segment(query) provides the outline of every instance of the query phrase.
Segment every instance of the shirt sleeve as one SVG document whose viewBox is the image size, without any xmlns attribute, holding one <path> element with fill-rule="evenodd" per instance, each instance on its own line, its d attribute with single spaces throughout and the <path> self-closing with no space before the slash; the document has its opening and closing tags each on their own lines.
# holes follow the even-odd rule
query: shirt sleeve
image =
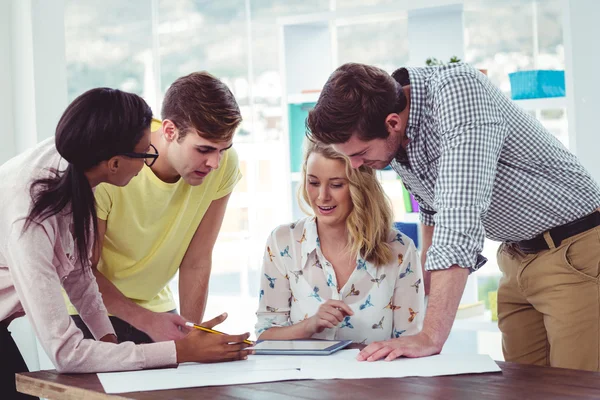
<svg viewBox="0 0 600 400">
<path fill-rule="evenodd" d="M 417 334 L 422 330 L 425 311 L 424 300 L 423 277 L 419 254 L 414 244 L 411 239 L 403 235 L 403 239 L 408 247 L 400 246 L 398 242 L 393 242 L 393 251 L 397 254 L 403 254 L 403 260 L 401 264 L 399 273 L 396 277 L 392 304 L 400 308 L 395 309 L 393 315 L 393 338 Z"/>
<path fill-rule="evenodd" d="M 61 279 L 69 280 L 67 286 L 71 285 L 70 291 L 81 293 L 80 304 L 87 304 L 91 300 L 92 306 L 89 311 L 80 309 L 92 323 L 96 336 L 106 330 L 107 315 L 101 311 L 102 306 L 96 303 L 94 291 L 97 287 L 91 279 L 83 278 L 84 287 L 76 290 L 75 285 L 81 284 L 83 279 L 61 278 L 63 268 L 54 252 L 62 250 L 55 247 L 57 234 L 56 224 L 50 223 L 51 218 L 38 225 L 31 225 L 27 231 L 22 232 L 23 223 L 15 223 L 9 235 L 7 243 L 7 262 L 16 292 L 37 337 L 48 356 L 58 371 L 64 373 L 83 373 L 130 370 L 173 365 L 177 362 L 174 341 L 140 345 L 129 342 L 117 344 L 84 339 L 81 331 L 77 328 L 67 312 L 61 292 Z"/>
<path fill-rule="evenodd" d="M 97 217 L 103 220 L 107 220 L 112 208 L 112 199 L 110 191 L 109 185 L 105 183 L 101 183 L 95 188 L 94 192 L 96 203 L 96 207 Z"/>
<path fill-rule="evenodd" d="M 220 168 L 223 168 L 221 181 L 213 199 L 214 200 L 221 198 L 231 193 L 237 183 L 241 180 L 242 176 L 239 166 L 239 161 L 237 153 L 234 148 L 230 148 L 225 154 Z"/>
<path fill-rule="evenodd" d="M 90 331 L 97 340 L 108 334 L 115 334 L 113 327 L 107 316 L 108 314 L 103 302 L 94 276 L 89 268 L 83 268 L 78 264 L 63 281 L 62 285 L 70 300 L 78 311 L 80 316 L 88 327 Z"/>
<path fill-rule="evenodd" d="M 494 100 L 475 76 L 463 72 L 443 83 L 434 95 L 433 106 L 433 118 L 438 121 L 441 151 L 438 168 L 438 176 L 435 188 L 434 208 L 437 212 L 435 216 L 435 228 L 432 243 L 427 254 L 426 270 L 435 270 L 446 269 L 454 265 L 475 270 L 482 266 L 485 259 L 481 256 L 485 235 L 482 219 L 490 204 L 499 156 L 507 133 L 507 126 L 502 114 L 494 104 Z"/>
<path fill-rule="evenodd" d="M 434 220 L 433 215 L 434 217 L 435 212 L 431 206 L 421 197 L 417 194 L 412 192 L 410 185 L 409 186 L 406 182 L 402 182 L 408 192 L 412 195 L 417 202 L 419 207 L 419 217 L 421 223 L 430 226 L 434 226 Z"/>
<path fill-rule="evenodd" d="M 261 272 L 260 281 L 259 305 L 257 313 L 257 322 L 255 328 L 257 338 L 262 333 L 272 327 L 291 326 L 290 314 L 292 294 L 288 275 L 279 255 L 279 247 L 277 241 L 277 229 L 268 238 L 264 254 Z"/>
<path fill-rule="evenodd" d="M 151 132 L 155 132 L 159 130 L 162 126 L 162 122 L 159 118 L 153 117 L 151 121 Z"/>
<path fill-rule="evenodd" d="M 434 226 L 434 216 L 436 213 L 431 206 L 424 201 L 419 195 L 413 194 L 413 196 L 417 202 L 419 206 L 419 219 L 422 224 L 430 226 Z"/>
</svg>

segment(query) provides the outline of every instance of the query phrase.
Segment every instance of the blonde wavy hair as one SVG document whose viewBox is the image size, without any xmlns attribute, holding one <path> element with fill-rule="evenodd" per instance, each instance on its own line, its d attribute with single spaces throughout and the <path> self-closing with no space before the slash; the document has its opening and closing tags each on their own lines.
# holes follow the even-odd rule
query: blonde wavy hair
<svg viewBox="0 0 600 400">
<path fill-rule="evenodd" d="M 307 174 L 307 162 L 310 155 L 314 153 L 319 154 L 328 159 L 344 161 L 347 178 L 349 182 L 351 199 L 353 207 L 346 221 L 349 251 L 356 256 L 360 255 L 363 259 L 377 266 L 389 263 L 393 258 L 392 250 L 389 241 L 393 221 L 391 204 L 376 176 L 374 169 L 363 165 L 357 169 L 351 167 L 350 160 L 346 156 L 337 152 L 328 145 L 307 140 L 302 168 L 302 179 L 298 188 L 299 203 L 302 210 L 309 215 L 313 215 L 312 209 L 308 207 L 310 203 L 306 186 Z"/>
</svg>

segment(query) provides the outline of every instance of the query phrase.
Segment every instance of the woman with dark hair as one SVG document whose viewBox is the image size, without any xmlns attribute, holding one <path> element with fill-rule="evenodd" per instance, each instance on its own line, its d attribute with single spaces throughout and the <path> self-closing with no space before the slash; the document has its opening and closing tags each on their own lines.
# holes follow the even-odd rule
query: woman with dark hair
<svg viewBox="0 0 600 400">
<path fill-rule="evenodd" d="M 96 234 L 96 215 L 93 188 L 103 182 L 124 187 L 142 168 L 145 161 L 148 165 L 159 156 L 150 142 L 151 109 L 139 96 L 107 88 L 97 88 L 84 93 L 71 103 L 59 121 L 54 138 L 43 141 L 35 147 L 10 160 L 0 167 L 0 393 L 18 396 L 15 390 L 15 373 L 28 370 L 7 328 L 11 321 L 23 315 L 27 316 L 42 346 L 59 372 L 97 372 L 149 368 L 189 361 L 210 362 L 245 358 L 248 353 L 241 342 L 249 335 L 212 335 L 195 330 L 181 340 L 140 345 L 129 342 L 118 344 L 92 272 L 89 259 Z M 68 315 L 61 292 L 63 288 L 97 341 L 83 339 L 83 335 Z M 204 324 L 211 327 L 224 320 L 224 315 Z"/>
</svg>

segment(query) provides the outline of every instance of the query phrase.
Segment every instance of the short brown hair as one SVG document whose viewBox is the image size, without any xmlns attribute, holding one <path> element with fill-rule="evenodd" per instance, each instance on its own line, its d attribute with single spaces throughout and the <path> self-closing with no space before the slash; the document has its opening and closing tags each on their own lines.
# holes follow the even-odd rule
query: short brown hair
<svg viewBox="0 0 600 400">
<path fill-rule="evenodd" d="M 400 85 L 385 71 L 377 67 L 355 63 L 348 63 L 341 66 L 332 73 L 325 85 L 314 109 L 310 111 L 306 121 L 307 135 L 311 140 L 316 140 L 326 144 L 334 144 L 347 142 L 353 134 L 357 133 L 360 139 L 366 141 L 378 138 L 388 138 L 388 133 L 385 123 L 386 117 L 392 113 L 400 113 L 406 106 L 406 99 Z"/>
<path fill-rule="evenodd" d="M 196 129 L 203 138 L 216 141 L 230 141 L 242 120 L 240 109 L 234 96 L 227 86 L 217 78 L 205 71 L 200 71 L 179 78 L 168 88 L 163 101 L 161 114 L 162 120 L 169 119 L 180 129 L 180 138 L 184 137 L 190 127 Z"/>
</svg>

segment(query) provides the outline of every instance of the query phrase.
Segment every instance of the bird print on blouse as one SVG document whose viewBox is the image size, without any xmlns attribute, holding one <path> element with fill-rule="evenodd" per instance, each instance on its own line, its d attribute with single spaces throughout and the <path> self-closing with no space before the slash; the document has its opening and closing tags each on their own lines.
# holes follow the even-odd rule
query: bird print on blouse
<svg viewBox="0 0 600 400">
<path fill-rule="evenodd" d="M 414 272 L 411 269 L 411 263 L 409 262 L 405 270 L 406 271 L 401 272 L 399 276 L 399 279 L 402 279 Z"/>
<path fill-rule="evenodd" d="M 314 262 L 313 266 L 322 270 L 323 268 L 319 260 L 318 259 Z"/>
<path fill-rule="evenodd" d="M 385 309 L 389 309 L 393 311 L 394 311 L 401 308 L 401 306 L 394 305 L 393 302 L 393 295 L 390 299 L 389 303 L 383 308 Z"/>
<path fill-rule="evenodd" d="M 354 327 L 350 321 L 351 317 L 350 316 L 346 316 L 341 324 L 340 328 L 346 328 L 353 329 Z"/>
<path fill-rule="evenodd" d="M 360 295 L 360 290 L 358 290 L 355 288 L 355 284 L 351 284 L 351 288 L 349 292 L 346 296 L 347 297 L 352 296 L 356 296 Z"/>
<path fill-rule="evenodd" d="M 409 308 L 409 311 L 410 315 L 408 319 L 408 322 L 411 323 L 413 322 L 415 318 L 418 313 L 418 311 L 415 311 L 411 308 Z"/>
<path fill-rule="evenodd" d="M 371 283 L 372 282 L 376 283 L 378 288 L 379 288 L 380 283 L 386 278 L 386 274 L 383 274 L 378 278 L 371 279 Z"/>
<path fill-rule="evenodd" d="M 402 235 L 401 233 L 397 233 L 395 237 L 394 241 L 396 241 L 404 245 L 404 241 L 403 240 Z"/>
<path fill-rule="evenodd" d="M 284 251 L 280 252 L 281 257 L 289 257 L 290 259 L 292 258 L 290 254 L 289 253 L 289 245 L 285 247 Z"/>
<path fill-rule="evenodd" d="M 265 273 L 264 274 L 264 275 L 267 279 L 269 283 L 268 284 L 269 288 L 274 289 L 275 287 L 275 282 L 277 278 L 270 277 L 270 276 Z"/>
<path fill-rule="evenodd" d="M 294 275 L 296 282 L 297 284 L 301 275 L 303 275 L 303 271 L 301 270 L 297 271 L 290 271 L 291 274 Z"/>
<path fill-rule="evenodd" d="M 385 318 L 386 317 L 382 317 L 380 321 L 378 322 L 380 323 L 374 324 L 372 325 L 372 329 L 383 329 L 383 322 Z"/>
<path fill-rule="evenodd" d="M 319 294 L 319 289 L 316 285 L 313 289 L 313 292 L 308 296 L 315 298 L 317 301 L 322 302 L 322 299 Z"/>
<path fill-rule="evenodd" d="M 301 244 L 305 241 L 306 241 L 306 230 L 304 230 L 300 240 L 298 241 L 297 242 Z"/>
<path fill-rule="evenodd" d="M 359 306 L 359 309 L 362 310 L 363 310 L 369 307 L 373 307 L 374 306 L 371 302 L 371 295 L 369 294 L 364 303 Z"/>
<path fill-rule="evenodd" d="M 327 278 L 327 286 L 335 286 L 335 283 L 333 281 L 333 277 L 330 273 Z"/>
<path fill-rule="evenodd" d="M 365 270 L 367 269 L 366 265 L 366 261 L 362 259 L 358 259 L 357 264 L 357 270 Z"/>
<path fill-rule="evenodd" d="M 414 287 L 416 291 L 417 294 L 419 290 L 419 286 L 421 283 L 421 279 L 419 278 L 415 283 L 410 286 L 413 287 Z"/>
<path fill-rule="evenodd" d="M 269 246 L 267 246 L 267 250 L 268 256 L 270 260 L 270 262 L 273 262 L 273 258 L 274 256 Z"/>
<path fill-rule="evenodd" d="M 315 218 L 306 218 L 291 224 L 282 225 L 271 232 L 265 247 L 260 284 L 259 303 L 255 332 L 258 336 L 270 327 L 283 327 L 296 324 L 315 315 L 327 299 L 345 302 L 352 311 L 352 315 L 345 314 L 342 321 L 332 328 L 327 328 L 311 337 L 318 339 L 330 339 L 349 340 L 365 344 L 418 333 L 422 327 L 423 318 L 420 312 L 424 306 L 424 297 L 416 282 L 423 277 L 418 252 L 409 237 L 391 230 L 388 242 L 392 250 L 393 258 L 387 263 L 377 266 L 360 256 L 356 257 L 355 266 L 342 289 L 337 286 L 336 267 L 323 256 Z"/>
<path fill-rule="evenodd" d="M 394 328 L 393 331 L 393 337 L 396 338 L 400 337 L 402 334 L 406 332 L 406 330 L 401 330 L 399 331 Z"/>
</svg>

